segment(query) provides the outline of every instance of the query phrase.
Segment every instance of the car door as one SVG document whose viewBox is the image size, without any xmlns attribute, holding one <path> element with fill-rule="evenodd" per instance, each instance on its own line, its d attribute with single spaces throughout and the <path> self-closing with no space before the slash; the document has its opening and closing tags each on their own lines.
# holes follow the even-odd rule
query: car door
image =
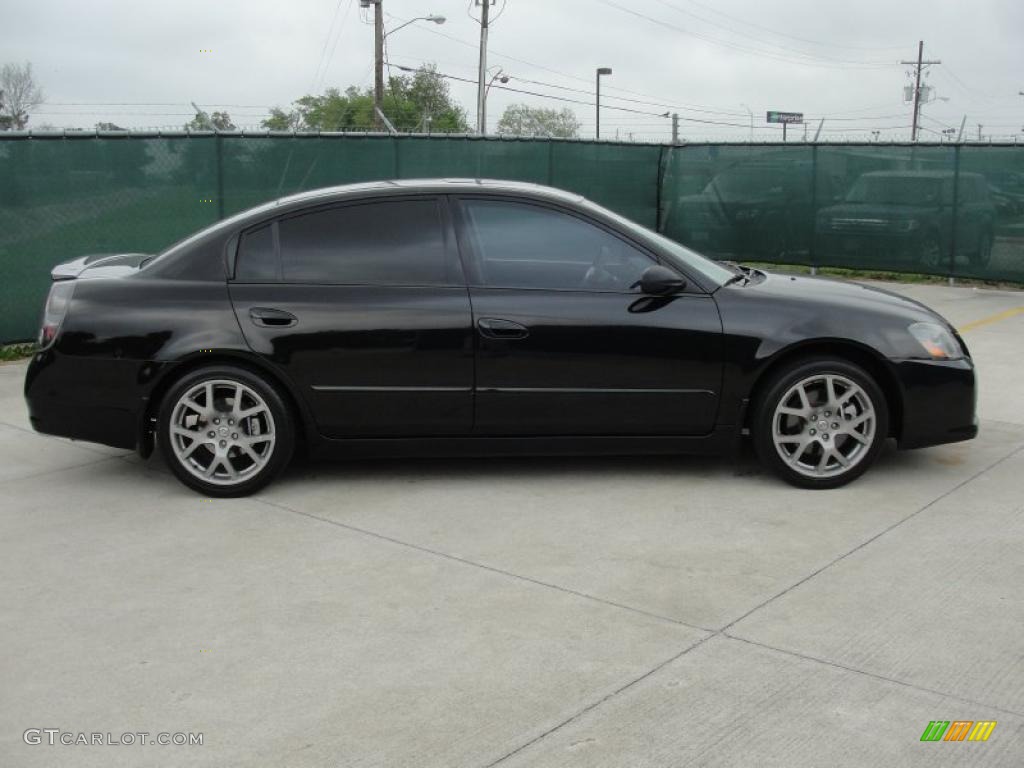
<svg viewBox="0 0 1024 768">
<path fill-rule="evenodd" d="M 469 434 L 472 424 L 473 342 L 469 300 L 445 200 L 435 196 L 360 201 L 297 212 L 241 233 L 230 292 L 240 326 L 250 346 L 285 371 L 307 402 L 323 435 L 334 438 L 450 435 Z"/>
<path fill-rule="evenodd" d="M 657 262 L 654 255 L 619 233 L 574 210 L 535 201 L 479 196 L 458 196 L 455 207 L 460 247 L 467 265 L 477 342 L 475 433 L 485 435 L 697 435 L 709 433 L 714 426 L 721 380 L 721 321 L 713 298 L 697 289 L 669 297 L 645 297 L 635 288 L 642 272 Z"/>
</svg>

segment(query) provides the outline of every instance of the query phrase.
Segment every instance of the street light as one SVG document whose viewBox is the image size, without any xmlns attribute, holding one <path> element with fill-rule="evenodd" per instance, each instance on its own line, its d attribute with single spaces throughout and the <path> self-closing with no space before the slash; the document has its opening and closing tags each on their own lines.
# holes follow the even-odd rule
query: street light
<svg viewBox="0 0 1024 768">
<path fill-rule="evenodd" d="M 432 15 L 414 18 L 385 33 L 384 38 L 417 21 L 428 21 L 442 26 L 446 21 L 446 17 L 442 15 Z"/>
<path fill-rule="evenodd" d="M 507 84 L 511 77 L 504 73 L 502 69 L 499 67 L 493 76 L 491 76 L 485 88 L 483 96 L 483 110 L 482 112 L 486 121 L 486 103 L 491 87 L 497 79 L 503 84 Z"/>
<path fill-rule="evenodd" d="M 601 76 L 612 75 L 612 69 L 608 67 L 601 67 L 596 69 L 596 138 L 600 139 L 600 90 Z"/>
<path fill-rule="evenodd" d="M 374 76 L 374 116 L 375 126 L 378 130 L 382 129 L 385 120 L 382 109 L 384 90 L 384 48 L 386 37 L 417 21 L 429 21 L 440 25 L 446 22 L 446 17 L 439 15 L 432 15 L 411 19 L 388 32 L 384 30 L 381 0 L 360 0 L 361 7 L 368 7 L 372 4 L 375 10 L 374 25 L 375 29 Z"/>
</svg>

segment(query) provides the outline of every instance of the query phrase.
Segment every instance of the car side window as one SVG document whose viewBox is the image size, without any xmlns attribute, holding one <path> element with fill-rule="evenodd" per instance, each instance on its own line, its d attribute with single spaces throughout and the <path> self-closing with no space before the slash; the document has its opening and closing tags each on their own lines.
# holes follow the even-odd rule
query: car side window
<svg viewBox="0 0 1024 768">
<path fill-rule="evenodd" d="M 463 199 L 461 203 L 464 230 L 475 257 L 479 283 L 488 287 L 563 290 L 628 291 L 633 289 L 643 272 L 656 262 L 647 254 L 600 227 L 576 216 L 539 205 L 501 200 Z"/>
<path fill-rule="evenodd" d="M 278 260 L 274 240 L 273 223 L 243 233 L 238 246 L 235 278 L 236 282 L 274 282 L 279 279 Z"/>
<path fill-rule="evenodd" d="M 449 257 L 438 200 L 390 200 L 341 206 L 282 219 L 278 225 L 283 278 L 285 282 L 327 284 L 414 285 L 464 285 L 457 259 Z"/>
</svg>

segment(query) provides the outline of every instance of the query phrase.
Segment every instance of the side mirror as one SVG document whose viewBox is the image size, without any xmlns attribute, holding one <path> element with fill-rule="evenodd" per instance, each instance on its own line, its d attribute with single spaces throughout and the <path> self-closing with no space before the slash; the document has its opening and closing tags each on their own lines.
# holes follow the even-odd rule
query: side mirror
<svg viewBox="0 0 1024 768">
<path fill-rule="evenodd" d="M 686 280 L 675 272 L 661 265 L 653 265 L 645 270 L 640 279 L 640 289 L 644 294 L 658 296 L 665 296 L 679 292 L 686 287 Z"/>
</svg>

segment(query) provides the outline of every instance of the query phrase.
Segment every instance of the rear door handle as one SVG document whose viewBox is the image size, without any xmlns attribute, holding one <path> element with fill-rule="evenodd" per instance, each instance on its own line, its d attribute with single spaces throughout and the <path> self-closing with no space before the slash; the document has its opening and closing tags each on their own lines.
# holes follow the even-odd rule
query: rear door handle
<svg viewBox="0 0 1024 768">
<path fill-rule="evenodd" d="M 508 340 L 523 339 L 528 337 L 529 331 L 525 326 L 509 320 L 494 318 L 482 318 L 477 321 L 477 326 L 481 335 L 487 338 L 499 340 Z"/>
<path fill-rule="evenodd" d="M 295 315 L 282 310 L 271 308 L 257 308 L 249 309 L 249 315 L 252 322 L 256 325 L 264 327 L 288 327 L 296 325 L 298 321 Z"/>
</svg>

